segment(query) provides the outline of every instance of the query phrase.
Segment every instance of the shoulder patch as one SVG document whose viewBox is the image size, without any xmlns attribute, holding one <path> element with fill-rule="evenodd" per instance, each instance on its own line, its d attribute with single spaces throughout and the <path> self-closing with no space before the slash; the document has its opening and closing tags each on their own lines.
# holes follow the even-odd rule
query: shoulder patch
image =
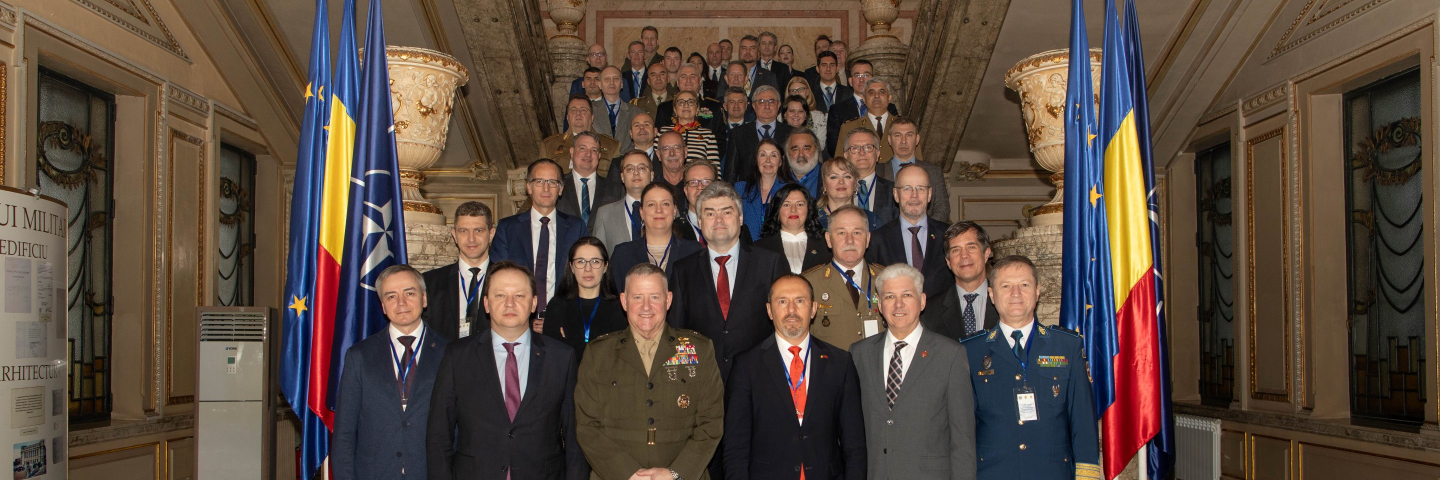
<svg viewBox="0 0 1440 480">
<path fill-rule="evenodd" d="M 628 332 L 628 328 L 604 334 L 591 341 L 598 341 L 617 337 Z"/>
</svg>

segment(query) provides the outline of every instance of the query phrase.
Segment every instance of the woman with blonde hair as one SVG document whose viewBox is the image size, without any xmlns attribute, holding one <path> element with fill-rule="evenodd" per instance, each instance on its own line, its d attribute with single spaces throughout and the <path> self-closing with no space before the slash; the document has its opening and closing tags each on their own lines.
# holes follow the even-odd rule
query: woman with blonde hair
<svg viewBox="0 0 1440 480">
<path fill-rule="evenodd" d="M 829 213 L 841 207 L 853 204 L 857 184 L 858 172 L 853 163 L 842 157 L 836 157 L 826 161 L 818 167 L 821 171 L 822 195 L 817 202 L 818 217 L 823 228 L 828 228 Z M 865 210 L 870 230 L 874 230 L 879 227 L 879 219 L 875 213 Z"/>
<path fill-rule="evenodd" d="M 811 89 L 808 81 L 802 76 L 794 76 L 788 82 L 784 93 L 785 97 L 794 96 L 799 96 L 805 99 L 807 107 L 810 112 L 807 128 L 815 132 L 818 145 L 826 145 L 827 112 L 822 103 L 817 103 L 816 98 Z"/>
</svg>

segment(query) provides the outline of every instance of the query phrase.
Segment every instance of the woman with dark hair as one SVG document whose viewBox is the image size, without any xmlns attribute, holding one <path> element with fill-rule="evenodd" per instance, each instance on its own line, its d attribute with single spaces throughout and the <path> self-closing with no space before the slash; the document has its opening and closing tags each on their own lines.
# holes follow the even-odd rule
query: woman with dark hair
<svg viewBox="0 0 1440 480">
<path fill-rule="evenodd" d="M 741 198 L 744 223 L 751 233 L 751 241 L 757 240 L 767 209 L 774 195 L 783 185 L 794 182 L 791 172 L 782 149 L 773 139 L 763 139 L 759 144 L 753 168 L 743 174 L 742 180 L 735 183 L 734 188 Z"/>
<path fill-rule="evenodd" d="M 801 184 L 785 184 L 775 194 L 765 216 L 760 238 L 755 245 L 778 253 L 785 257 L 792 273 L 799 274 L 815 266 L 830 263 L 832 255 L 824 237 L 824 231 L 817 216 L 816 205 L 806 189 Z"/>
<path fill-rule="evenodd" d="M 672 235 L 677 215 L 677 208 L 673 190 L 663 182 L 652 182 L 641 193 L 641 214 L 643 226 L 641 237 L 616 246 L 613 259 L 613 279 L 616 290 L 623 294 L 625 286 L 625 277 L 631 268 L 640 263 L 652 263 L 668 273 L 671 265 L 674 261 L 704 249 L 698 242 Z"/>
<path fill-rule="evenodd" d="M 545 316 L 549 321 L 543 322 L 542 334 L 561 341 L 575 349 L 577 357 L 581 357 L 588 342 L 604 334 L 624 329 L 629 325 L 620 302 L 612 287 L 609 259 L 605 245 L 598 238 L 587 236 L 577 240 L 570 249 L 567 258 L 570 265 L 558 285 L 556 294 L 546 306 Z"/>
</svg>

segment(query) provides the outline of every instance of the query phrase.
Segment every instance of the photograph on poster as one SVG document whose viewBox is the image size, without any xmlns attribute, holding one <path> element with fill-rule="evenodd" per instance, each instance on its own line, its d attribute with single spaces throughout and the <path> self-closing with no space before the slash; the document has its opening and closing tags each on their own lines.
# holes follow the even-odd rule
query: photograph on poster
<svg viewBox="0 0 1440 480">
<path fill-rule="evenodd" d="M 40 476 L 46 473 L 47 460 L 45 440 L 44 439 L 13 444 L 14 460 L 14 480 L 23 480 Z"/>
<path fill-rule="evenodd" d="M 32 287 L 31 272 L 31 260 L 26 258 L 7 257 L 5 263 L 5 313 L 20 313 L 27 314 L 32 312 L 31 305 L 31 291 Z"/>
<path fill-rule="evenodd" d="M 54 313 L 54 301 L 56 297 L 52 296 L 53 294 L 54 264 L 49 261 L 40 261 L 38 265 L 36 273 L 36 301 L 38 305 L 39 322 L 48 323 L 53 319 Z"/>
<path fill-rule="evenodd" d="M 17 321 L 15 335 L 15 358 L 43 358 L 48 356 L 48 340 L 46 336 L 46 323 L 22 321 Z"/>
</svg>

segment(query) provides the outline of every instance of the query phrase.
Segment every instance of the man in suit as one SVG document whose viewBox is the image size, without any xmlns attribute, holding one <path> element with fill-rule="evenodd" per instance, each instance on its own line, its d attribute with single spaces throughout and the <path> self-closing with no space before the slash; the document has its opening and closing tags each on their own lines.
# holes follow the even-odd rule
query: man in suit
<svg viewBox="0 0 1440 480">
<path fill-rule="evenodd" d="M 606 66 L 602 72 L 601 79 L 602 97 L 591 102 L 591 106 L 593 118 L 591 131 L 612 137 L 623 147 L 632 144 L 629 137 L 630 123 L 636 114 L 641 112 L 640 108 L 635 105 L 623 100 L 620 95 L 620 90 L 623 84 L 619 69 L 614 66 Z"/>
<path fill-rule="evenodd" d="M 594 210 L 600 206 L 618 200 L 623 193 L 622 189 L 616 181 L 597 175 L 600 152 L 596 135 L 591 132 L 582 132 L 574 138 L 571 151 L 572 163 L 572 171 L 565 176 L 563 189 L 558 205 L 560 212 L 580 219 L 585 226 L 587 234 L 594 224 Z"/>
<path fill-rule="evenodd" d="M 999 314 L 994 303 L 989 301 L 988 293 L 987 266 L 992 255 L 988 235 L 982 227 L 972 221 L 960 221 L 948 227 L 942 238 L 945 247 L 946 263 L 955 280 L 954 288 L 945 288 L 941 294 L 931 302 L 922 315 L 922 322 L 927 329 L 949 338 L 962 339 L 980 331 L 994 328 L 999 320 Z"/>
<path fill-rule="evenodd" d="M 785 63 L 778 60 L 776 56 L 778 46 L 778 40 L 775 34 L 768 31 L 763 31 L 759 36 L 759 59 L 760 67 L 773 73 L 775 77 L 777 88 L 781 85 L 786 85 L 793 74 L 790 66 Z"/>
<path fill-rule="evenodd" d="M 608 65 L 608 55 L 604 46 L 600 44 L 593 44 L 587 48 L 586 60 L 589 68 L 601 69 Z M 588 89 L 583 82 L 587 79 L 583 76 L 574 80 L 571 85 L 569 94 L 573 96 L 577 94 L 584 94 Z"/>
<path fill-rule="evenodd" d="M 598 337 L 589 344 L 580 367 L 575 397 L 579 442 L 597 478 L 604 480 L 667 480 L 675 478 L 709 480 L 707 469 L 723 434 L 724 390 L 717 364 L 717 354 L 710 340 L 695 332 L 667 325 L 667 310 L 676 296 L 666 289 L 665 271 L 648 262 L 635 265 L 626 274 L 625 289 L 621 299 L 630 327 Z"/>
<path fill-rule="evenodd" d="M 921 138 L 916 123 L 910 118 L 903 116 L 896 116 L 890 123 L 886 134 L 894 155 L 887 159 L 885 166 L 878 168 L 880 177 L 893 180 L 901 167 L 913 164 L 924 168 L 930 178 L 933 193 L 929 213 L 931 217 L 948 222 L 950 218 L 950 207 L 949 196 L 944 173 L 938 164 L 920 160 L 917 155 Z"/>
<path fill-rule="evenodd" d="M 818 308 L 810 283 L 803 277 L 788 273 L 773 282 L 766 307 L 776 333 L 766 338 L 760 345 L 737 358 L 731 382 L 727 386 L 727 405 L 723 457 L 727 480 L 755 478 L 793 478 L 797 471 L 812 479 L 864 479 L 866 472 L 865 437 L 857 373 L 848 352 L 810 336 L 809 328 Z"/>
<path fill-rule="evenodd" d="M 566 114 L 568 128 L 565 132 L 551 135 L 542 140 L 539 147 L 539 158 L 545 158 L 553 160 L 566 171 L 572 168 L 570 154 L 575 137 L 582 132 L 591 132 L 594 125 L 594 117 L 591 100 L 583 95 L 574 95 L 567 101 Z M 606 163 L 608 168 L 608 159 L 618 154 L 620 143 L 609 135 L 595 134 L 599 145 L 600 155 L 607 159 Z"/>
<path fill-rule="evenodd" d="M 682 209 L 683 213 L 675 222 L 673 234 L 684 239 L 699 242 L 703 247 L 708 243 L 700 221 L 701 210 L 697 201 L 700 194 L 707 186 L 716 181 L 717 173 L 713 165 L 709 162 L 695 161 L 686 164 L 683 171 L 683 197 L 686 208 Z M 742 222 L 739 227 L 742 233 L 739 237 L 742 244 L 751 244 L 750 230 Z"/>
<path fill-rule="evenodd" d="M 622 99 L 628 101 L 638 97 L 648 83 L 648 70 L 644 57 L 644 45 L 642 41 L 636 40 L 630 43 L 627 49 L 626 63 L 621 76 L 625 86 L 622 90 Z"/>
<path fill-rule="evenodd" d="M 811 268 L 803 274 L 820 295 L 821 319 L 812 331 L 817 337 L 839 348 L 848 350 L 855 342 L 885 330 L 878 309 L 878 285 L 872 280 L 882 271 L 883 265 L 866 261 L 866 254 L 871 237 L 867 214 L 854 205 L 845 205 L 832 212 L 825 237 L 833 256 L 833 262 Z"/>
<path fill-rule="evenodd" d="M 848 47 L 846 42 L 837 39 L 833 39 L 830 45 L 829 50 L 837 55 L 837 64 L 842 67 L 837 76 L 843 84 L 854 86 L 846 82 L 850 75 L 850 69 L 845 66 L 849 65 L 848 52 Z"/>
<path fill-rule="evenodd" d="M 900 213 L 899 217 L 875 230 L 874 234 L 876 241 L 872 258 L 877 262 L 887 265 L 903 263 L 916 268 L 924 273 L 927 283 L 923 286 L 927 294 L 938 299 L 953 283 L 952 275 L 946 264 L 945 243 L 941 237 L 948 228 L 947 224 L 927 216 L 926 211 L 930 197 L 929 176 L 920 166 L 913 165 L 902 168 L 896 180 L 893 199 L 899 204 Z"/>
<path fill-rule="evenodd" d="M 659 160 L 659 167 L 655 169 L 654 180 L 670 187 L 674 200 L 676 212 L 687 212 L 689 205 L 685 189 L 686 147 L 682 135 L 672 131 L 660 136 L 657 142 L 657 149 Z"/>
<path fill-rule="evenodd" d="M 642 191 L 652 180 L 654 171 L 649 157 L 639 150 L 632 150 L 621 159 L 622 169 L 620 178 L 623 183 L 625 194 L 623 198 L 617 201 L 603 205 L 596 212 L 592 235 L 600 239 L 612 255 L 617 245 L 640 237 L 640 232 L 644 228 L 640 210 Z"/>
<path fill-rule="evenodd" d="M 553 160 L 541 159 L 528 165 L 526 179 L 526 190 L 531 202 L 531 209 L 503 219 L 498 224 L 494 245 L 495 259 L 512 261 L 534 272 L 537 296 L 537 317 L 543 318 L 544 306 L 553 296 L 559 279 L 563 277 L 568 263 L 563 257 L 577 240 L 586 234 L 586 225 L 579 219 L 556 210 L 562 186 L 560 168 Z"/>
<path fill-rule="evenodd" d="M 863 95 L 864 91 L 864 86 L 872 76 L 872 67 L 869 61 L 863 60 L 857 60 L 850 68 L 848 96 L 837 90 L 836 99 L 827 115 L 827 151 L 833 152 L 838 155 L 843 152 L 835 149 L 837 145 L 845 145 L 841 138 L 840 130 L 843 125 L 852 120 L 868 114 L 869 108 Z M 885 108 L 891 115 L 898 115 L 898 111 L 892 103 Z M 873 123 L 869 128 L 874 129 Z"/>
<path fill-rule="evenodd" d="M 713 98 L 718 98 L 722 96 L 720 93 L 720 86 L 723 82 L 723 77 L 729 62 L 727 58 L 723 57 L 723 49 L 718 42 L 709 45 L 706 50 L 706 63 L 704 71 L 702 73 L 708 86 L 709 85 L 716 90 L 711 91 L 707 91 L 706 95 Z"/>
<path fill-rule="evenodd" d="M 787 136 L 784 145 L 787 156 L 787 161 L 797 183 L 806 188 L 812 200 L 820 198 L 822 185 L 820 164 L 823 152 L 813 131 L 803 127 L 792 130 Z"/>
<path fill-rule="evenodd" d="M 340 480 L 409 478 L 424 479 L 429 477 L 425 460 L 426 420 L 431 408 L 431 394 L 447 341 L 444 336 L 426 327 L 420 318 L 427 302 L 425 282 L 421 274 L 409 265 L 398 264 L 386 268 L 379 275 L 376 282 L 383 311 L 389 321 L 388 327 L 358 343 L 345 352 L 345 362 L 335 413 L 334 433 L 330 452 L 333 477 Z"/>
<path fill-rule="evenodd" d="M 764 298 L 770 282 L 788 272 L 788 265 L 783 256 L 739 242 L 743 217 L 740 197 L 728 183 L 714 181 L 701 192 L 695 202 L 707 249 L 678 260 L 670 277 L 672 291 L 676 293 L 669 316 L 673 326 L 695 330 L 713 341 L 723 379 L 728 379 L 735 356 L 759 344 L 772 330 L 765 321 Z"/>
<path fill-rule="evenodd" d="M 739 87 L 729 87 L 725 92 L 723 99 L 723 112 L 719 115 L 721 128 L 717 132 L 717 137 L 728 138 L 731 133 L 745 123 L 752 122 L 754 114 L 750 108 L 750 104 L 747 93 Z M 733 71 L 731 75 L 740 75 Z"/>
<path fill-rule="evenodd" d="M 866 113 L 848 121 L 839 129 L 840 141 L 843 145 L 850 132 L 863 126 L 872 129 L 879 138 L 879 159 L 887 161 L 893 157 L 894 153 L 887 134 L 896 116 L 886 111 L 886 106 L 890 104 L 890 87 L 888 81 L 878 78 L 872 78 L 864 83 L 863 92 L 866 108 Z"/>
<path fill-rule="evenodd" d="M 739 43 L 739 58 L 745 72 L 746 83 L 752 95 L 759 86 L 768 85 L 778 90 L 780 86 L 775 74 L 759 66 L 759 39 L 752 35 L 745 35 Z"/>
<path fill-rule="evenodd" d="M 490 265 L 490 248 L 495 236 L 493 213 L 489 207 L 480 202 L 468 201 L 456 208 L 451 233 L 459 254 L 456 262 L 425 272 L 423 276 L 427 287 L 427 298 L 433 300 L 423 314 L 426 325 L 448 338 L 461 339 L 469 336 L 489 320 L 481 305 L 481 295 Z"/>
<path fill-rule="evenodd" d="M 428 420 L 427 457 L 432 479 L 460 479 L 502 475 L 510 479 L 583 480 L 589 477 L 589 468 L 576 440 L 573 397 L 578 362 L 574 350 L 563 343 L 532 332 L 528 321 L 537 304 L 533 279 L 529 271 L 511 262 L 497 262 L 486 285 L 484 304 L 491 320 L 488 328 L 469 338 L 451 344 L 439 367 Z"/>
<path fill-rule="evenodd" d="M 837 101 L 853 97 L 853 90 L 849 87 L 841 84 L 837 74 L 839 67 L 836 55 L 828 50 L 817 53 L 817 65 L 811 69 L 816 72 L 812 79 L 807 73 L 807 80 L 810 84 L 811 90 L 816 97 L 817 103 L 824 106 L 822 110 L 828 112 Z"/>
<path fill-rule="evenodd" d="M 880 286 L 880 309 L 889 326 L 885 334 L 872 336 L 854 344 L 850 351 L 858 371 L 866 431 L 869 479 L 936 478 L 970 480 L 976 479 L 976 401 L 969 377 L 972 370 L 965 350 L 958 342 L 923 329 L 919 318 L 926 302 L 922 287 L 924 283 L 923 274 L 908 265 L 901 264 L 888 266 L 875 280 Z M 1013 404 L 996 400 L 994 408 L 1014 410 Z"/>
<path fill-rule="evenodd" d="M 1033 263 L 1025 256 L 1007 256 L 997 260 L 989 273 L 989 300 L 998 305 L 1000 325 L 967 337 L 963 343 L 971 369 L 966 369 L 974 389 L 977 449 L 980 460 L 978 479 L 1049 478 L 1101 479 L 1097 428 L 1093 413 L 1091 387 L 1087 370 L 1083 341 L 1077 332 L 1039 324 L 1035 319 L 1035 310 L 1041 290 Z"/>
<path fill-rule="evenodd" d="M 767 139 L 772 140 L 782 146 L 793 127 L 778 120 L 780 95 L 776 89 L 768 86 L 760 86 L 752 96 L 752 107 L 755 113 L 755 120 L 732 130 L 726 143 L 726 152 L 724 157 L 721 177 L 728 182 L 734 182 L 744 178 L 749 171 L 756 168 L 755 159 L 760 142 Z"/>
<path fill-rule="evenodd" d="M 875 214 L 881 226 L 897 217 L 897 206 L 894 202 L 892 191 L 895 183 L 879 177 L 876 172 L 878 155 L 878 137 L 873 130 L 863 126 L 852 131 L 845 145 L 844 157 L 853 163 L 857 171 L 857 184 L 854 204 Z"/>
</svg>

